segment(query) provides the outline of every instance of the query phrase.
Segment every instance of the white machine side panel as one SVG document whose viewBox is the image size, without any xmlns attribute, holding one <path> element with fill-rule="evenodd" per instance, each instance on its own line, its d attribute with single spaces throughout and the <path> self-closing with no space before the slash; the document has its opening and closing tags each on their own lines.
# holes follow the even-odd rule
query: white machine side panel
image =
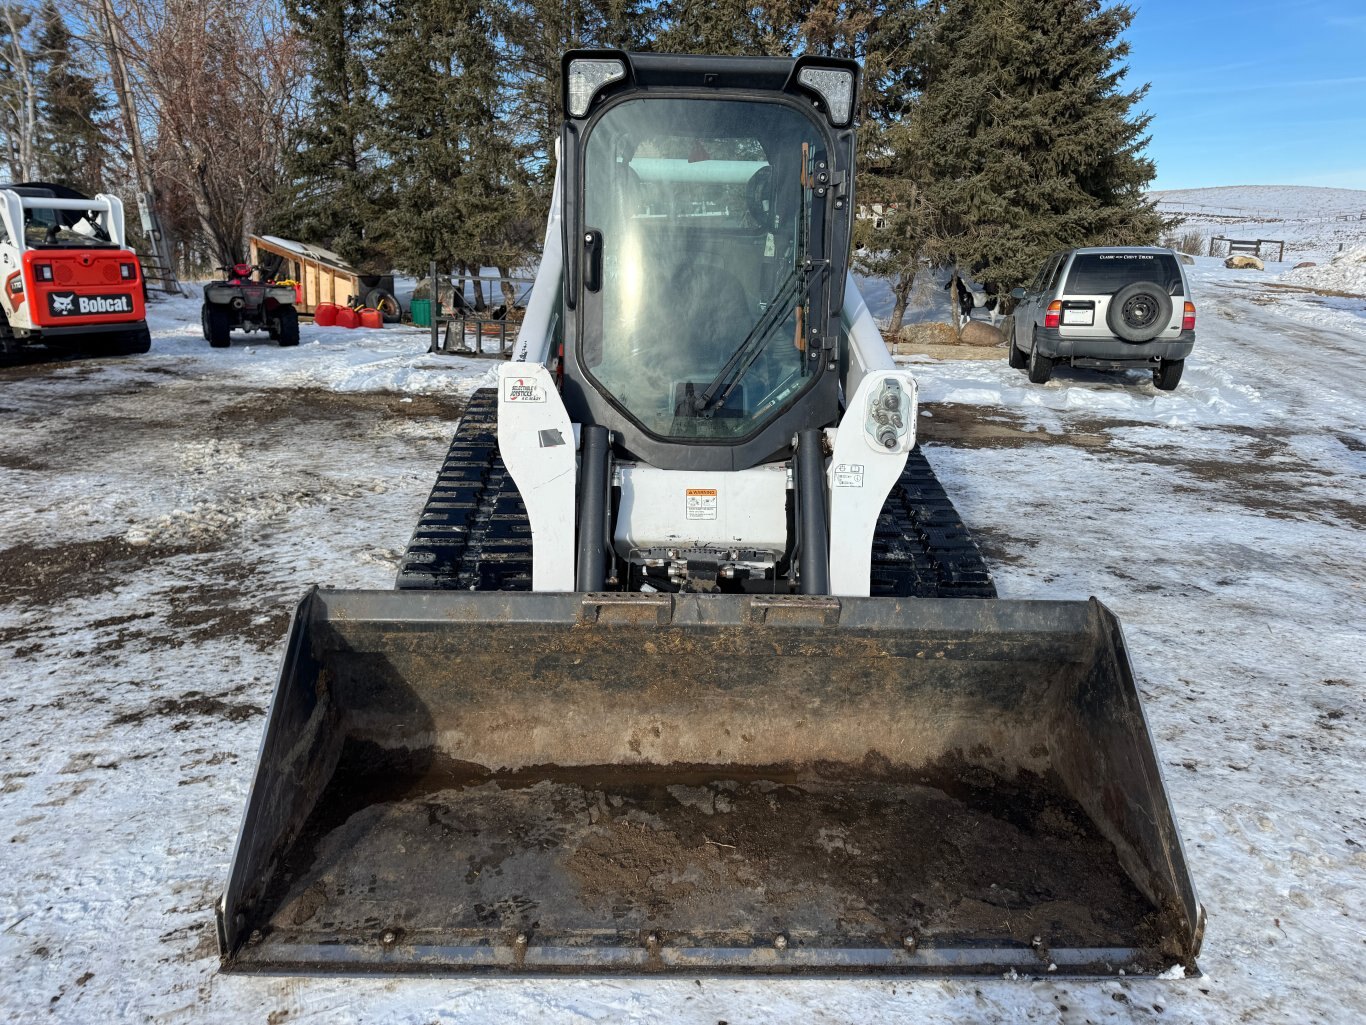
<svg viewBox="0 0 1366 1025">
<path fill-rule="evenodd" d="M 548 218 L 541 259 L 524 319 L 513 350 L 511 361 L 548 364 L 551 354 L 551 325 L 558 312 L 563 265 L 561 225 L 562 210 L 559 144 L 556 140 L 556 171 L 552 191 L 552 200 Z"/>
<path fill-rule="evenodd" d="M 108 221 L 104 226 L 114 244 L 120 247 L 126 247 L 125 218 L 122 201 L 112 194 L 99 194 L 96 198 L 108 205 Z"/>
<path fill-rule="evenodd" d="M 17 252 L 22 252 L 24 248 L 23 218 L 23 209 L 20 196 L 11 190 L 0 190 L 0 218 L 3 222 L 9 245 Z"/>
<path fill-rule="evenodd" d="M 828 474 L 830 490 L 830 592 L 837 596 L 869 596 L 871 580 L 871 549 L 878 516 L 902 472 L 915 439 L 917 396 L 915 379 L 904 370 L 868 372 L 849 403 L 835 436 Z M 894 397 L 896 409 L 886 408 Z M 895 390 L 888 392 L 889 381 Z"/>
<path fill-rule="evenodd" d="M 533 591 L 574 591 L 575 521 L 577 468 L 575 431 L 548 368 L 538 364 L 506 363 L 499 366 L 498 440 L 500 453 L 520 493 L 528 513 L 532 537 Z"/>
<path fill-rule="evenodd" d="M 761 550 L 781 555 L 787 545 L 787 516 L 788 468 L 783 464 L 767 465 L 736 472 L 713 472 L 666 470 L 637 464 L 621 463 L 617 466 L 621 499 L 614 541 L 619 554 L 626 558 L 634 550 L 666 547 L 740 548 Z"/>
<path fill-rule="evenodd" d="M 851 395 L 858 390 L 865 376 L 874 372 L 896 370 L 896 365 L 883 339 L 880 329 L 869 311 L 851 272 L 847 278 L 841 317 L 848 341 L 848 372 L 844 384 L 845 396 Z"/>
</svg>

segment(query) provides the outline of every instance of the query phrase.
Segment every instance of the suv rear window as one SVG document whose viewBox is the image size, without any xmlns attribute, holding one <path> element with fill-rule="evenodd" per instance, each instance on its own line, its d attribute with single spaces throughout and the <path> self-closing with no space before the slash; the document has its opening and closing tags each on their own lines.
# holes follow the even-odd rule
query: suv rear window
<svg viewBox="0 0 1366 1025">
<path fill-rule="evenodd" d="M 1078 255 L 1074 258 L 1064 292 L 1071 295 L 1112 295 L 1124 287 L 1135 282 L 1153 283 L 1164 289 L 1168 295 L 1177 296 L 1184 294 L 1182 279 L 1177 261 L 1172 255 L 1163 253 L 1093 253 Z"/>
</svg>

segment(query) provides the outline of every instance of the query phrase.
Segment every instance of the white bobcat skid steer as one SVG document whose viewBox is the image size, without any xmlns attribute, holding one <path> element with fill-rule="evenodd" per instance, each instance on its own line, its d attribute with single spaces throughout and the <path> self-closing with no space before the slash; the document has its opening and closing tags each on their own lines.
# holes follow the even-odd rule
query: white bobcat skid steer
<svg viewBox="0 0 1366 1025">
<path fill-rule="evenodd" d="M 1100 603 L 998 601 L 979 555 L 915 443 L 916 384 L 894 364 L 847 273 L 858 69 L 845 60 L 691 57 L 580 50 L 565 56 L 559 173 L 539 275 L 513 361 L 469 404 L 391 591 L 311 591 L 296 613 L 218 923 L 224 968 L 235 971 L 750 972 L 1113 972 L 1194 962 L 1203 926 L 1117 621 Z"/>
</svg>

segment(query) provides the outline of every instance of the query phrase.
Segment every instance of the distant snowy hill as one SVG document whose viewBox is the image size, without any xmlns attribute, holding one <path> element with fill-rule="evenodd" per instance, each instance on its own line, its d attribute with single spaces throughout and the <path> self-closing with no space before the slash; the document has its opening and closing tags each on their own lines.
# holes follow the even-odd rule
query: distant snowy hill
<svg viewBox="0 0 1366 1025">
<path fill-rule="evenodd" d="M 1341 189 L 1305 186 L 1226 186 L 1213 188 L 1153 191 L 1149 194 L 1161 211 L 1185 218 L 1179 232 L 1198 230 L 1208 239 L 1217 235 L 1245 239 L 1273 239 L 1286 241 L 1286 261 L 1325 260 L 1341 248 L 1351 249 L 1366 242 L 1366 190 Z"/>
</svg>

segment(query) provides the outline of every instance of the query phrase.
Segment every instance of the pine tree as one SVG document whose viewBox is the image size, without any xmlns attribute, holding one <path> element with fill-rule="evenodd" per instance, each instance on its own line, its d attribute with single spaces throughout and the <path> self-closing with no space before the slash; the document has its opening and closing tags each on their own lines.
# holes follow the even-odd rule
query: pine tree
<svg viewBox="0 0 1366 1025">
<path fill-rule="evenodd" d="M 273 199 L 264 220 L 267 230 L 326 246 L 361 268 L 387 272 L 393 264 L 384 230 L 384 180 L 373 145 L 379 113 L 369 66 L 374 58 L 381 7 L 377 0 L 291 0 L 289 9 L 308 55 L 311 87 L 308 109 L 295 130 L 295 148 L 285 156 L 286 185 Z"/>
<path fill-rule="evenodd" d="M 920 86 L 924 30 L 939 6 L 931 1 L 873 3 L 848 12 L 837 7 L 838 0 L 821 0 L 808 16 L 804 33 L 813 44 L 823 44 L 827 51 L 856 57 L 862 65 L 856 199 L 863 214 L 854 223 L 855 267 L 865 274 L 887 280 L 895 300 L 890 321 L 894 329 L 901 323 L 925 249 L 929 214 L 920 186 L 921 176 L 909 142 L 914 98 Z M 874 206 L 882 213 L 874 217 Z"/>
<path fill-rule="evenodd" d="M 606 47 L 638 51 L 650 47 L 657 16 L 653 6 L 640 0 L 503 0 L 495 6 L 507 88 L 512 98 L 512 125 L 526 142 L 538 207 L 543 211 L 549 201 L 549 190 L 554 171 L 553 152 L 561 121 L 560 98 L 561 57 L 568 49 Z"/>
<path fill-rule="evenodd" d="M 1062 247 L 1090 244 L 1152 244 L 1164 221 L 1144 199 L 1143 189 L 1155 174 L 1154 164 L 1143 155 L 1150 116 L 1133 112 L 1147 88 L 1123 89 L 1128 44 L 1119 38 L 1134 16 L 1124 4 L 1106 7 L 1096 0 L 1039 0 L 1025 5 L 1008 0 L 949 0 L 935 21 L 924 59 L 923 88 L 912 114 L 909 149 L 930 214 L 926 247 L 931 256 L 966 267 L 995 295 L 1027 280 L 1047 253 Z"/>
<path fill-rule="evenodd" d="M 380 29 L 379 46 L 373 65 L 378 89 L 384 100 L 377 143 L 392 190 L 386 222 L 397 267 L 418 272 L 433 258 L 444 267 L 515 266 L 527 253 L 519 219 L 526 182 L 523 164 L 524 145 L 507 127 L 511 107 L 504 83 L 506 69 L 496 48 L 490 7 L 477 0 L 415 0 L 394 7 Z"/>
<path fill-rule="evenodd" d="M 45 180 L 67 185 L 92 195 L 104 188 L 108 141 L 111 131 L 108 105 L 97 89 L 94 78 L 79 73 L 73 62 L 71 34 L 54 0 L 45 0 L 40 13 L 40 31 L 37 42 L 37 55 L 42 65 L 37 85 L 39 121 L 37 158 L 40 176 Z"/>
<path fill-rule="evenodd" d="M 698 54 L 790 56 L 800 48 L 800 30 L 808 5 L 807 0 L 664 0 L 659 6 L 662 19 L 661 28 L 653 48 L 661 51 Z"/>
</svg>

